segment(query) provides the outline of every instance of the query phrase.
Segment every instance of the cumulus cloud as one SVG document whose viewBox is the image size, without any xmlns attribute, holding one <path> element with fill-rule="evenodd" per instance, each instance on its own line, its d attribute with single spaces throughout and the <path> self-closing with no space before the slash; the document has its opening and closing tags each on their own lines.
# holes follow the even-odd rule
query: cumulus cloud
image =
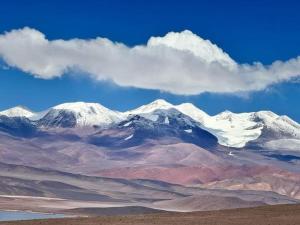
<svg viewBox="0 0 300 225">
<path fill-rule="evenodd" d="M 121 86 L 160 90 L 176 94 L 191 95 L 205 92 L 222 93 L 231 93 L 261 90 L 272 84 L 298 77 L 300 73 L 300 57 L 285 61 L 277 61 L 266 67 L 260 63 L 248 64 L 239 64 L 220 48 L 208 40 L 205 40 L 188 30 L 179 33 L 171 32 L 162 37 L 151 37 L 147 44 L 129 47 L 124 44 L 113 42 L 106 38 L 98 38 L 86 40 L 81 39 L 61 40 L 48 40 L 45 35 L 37 30 L 25 27 L 25 28 L 11 31 L 0 35 L 0 57 L 10 66 L 15 67 L 38 78 L 49 79 L 61 76 L 68 72 L 79 70 L 96 80 L 110 80 Z"/>
</svg>

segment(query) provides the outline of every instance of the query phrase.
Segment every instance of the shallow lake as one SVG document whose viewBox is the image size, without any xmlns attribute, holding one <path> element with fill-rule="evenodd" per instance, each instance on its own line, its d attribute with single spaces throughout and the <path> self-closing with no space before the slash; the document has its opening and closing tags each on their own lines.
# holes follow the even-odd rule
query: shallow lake
<svg viewBox="0 0 300 225">
<path fill-rule="evenodd" d="M 66 217 L 62 214 L 53 214 L 35 213 L 31 212 L 13 211 L 0 211 L 0 221 L 5 221 L 24 220 L 40 219 L 55 218 L 61 218 Z"/>
</svg>

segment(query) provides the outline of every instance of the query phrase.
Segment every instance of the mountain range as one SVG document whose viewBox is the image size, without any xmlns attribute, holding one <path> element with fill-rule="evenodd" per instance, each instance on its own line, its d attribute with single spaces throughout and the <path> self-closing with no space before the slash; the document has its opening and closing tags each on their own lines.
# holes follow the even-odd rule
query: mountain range
<svg viewBox="0 0 300 225">
<path fill-rule="evenodd" d="M 174 105 L 160 99 L 127 112 L 116 112 L 96 103 L 77 102 L 60 104 L 40 112 L 34 112 L 25 107 L 19 106 L 0 112 L 0 136 L 1 196 L 30 196 L 48 198 L 61 198 L 77 206 L 91 201 L 100 205 L 108 202 L 115 206 L 139 206 L 165 210 L 186 211 L 227 208 L 266 204 L 295 203 L 300 202 L 300 125 L 288 117 L 279 115 L 269 111 L 238 113 L 227 111 L 211 116 L 190 103 Z"/>
<path fill-rule="evenodd" d="M 19 106 L 5 110 L 0 112 L 0 116 L 6 116 L 10 118 L 21 118 L 28 119 L 28 123 L 38 127 L 46 128 L 63 127 L 61 128 L 82 127 L 92 127 L 105 128 L 112 127 L 127 120 L 136 120 L 135 116 L 139 116 L 145 119 L 149 123 L 153 123 L 170 125 L 169 119 L 187 117 L 181 123 L 188 127 L 198 127 L 210 133 L 216 137 L 220 145 L 235 148 L 242 148 L 252 141 L 256 141 L 261 138 L 269 136 L 270 139 L 277 137 L 282 141 L 286 139 L 291 139 L 295 142 L 300 139 L 300 125 L 296 122 L 286 116 L 280 116 L 270 111 L 263 111 L 247 113 L 234 113 L 229 111 L 225 111 L 214 116 L 210 116 L 190 103 L 185 103 L 178 105 L 173 105 L 163 100 L 159 99 L 147 105 L 144 105 L 136 109 L 125 112 L 119 112 L 111 110 L 97 103 L 88 103 L 80 102 L 60 104 L 44 111 L 36 113 L 25 107 Z M 192 129 L 186 129 L 185 132 L 192 133 Z"/>
</svg>

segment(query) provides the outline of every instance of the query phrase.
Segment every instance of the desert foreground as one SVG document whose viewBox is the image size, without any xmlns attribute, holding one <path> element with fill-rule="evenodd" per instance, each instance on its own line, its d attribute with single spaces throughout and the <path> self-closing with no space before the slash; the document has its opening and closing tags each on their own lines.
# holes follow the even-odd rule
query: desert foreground
<svg viewBox="0 0 300 225">
<path fill-rule="evenodd" d="M 171 225 L 230 225 L 274 225 L 300 225 L 300 204 L 297 205 L 287 205 L 267 206 L 251 208 L 226 210 L 202 212 L 182 213 L 157 213 L 145 215 L 113 216 L 92 217 L 86 218 L 78 218 L 56 219 L 41 220 L 12 222 L 0 222 L 0 225 L 130 225 L 148 225 L 152 224 Z"/>
</svg>

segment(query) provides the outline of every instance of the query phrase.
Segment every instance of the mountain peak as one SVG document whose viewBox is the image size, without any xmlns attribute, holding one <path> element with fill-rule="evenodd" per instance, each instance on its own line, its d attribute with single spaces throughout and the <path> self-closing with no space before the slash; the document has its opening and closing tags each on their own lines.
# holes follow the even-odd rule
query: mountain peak
<svg viewBox="0 0 300 225">
<path fill-rule="evenodd" d="M 29 118 L 34 116 L 36 114 L 27 108 L 23 106 L 17 106 L 12 108 L 11 108 L 0 112 L 0 115 L 4 115 L 10 117 L 24 117 Z"/>
<path fill-rule="evenodd" d="M 210 116 L 191 103 L 183 103 L 181 104 L 176 106 L 176 109 L 183 113 L 187 115 L 196 121 L 202 123 L 206 120 L 205 119 L 209 117 Z"/>
<path fill-rule="evenodd" d="M 87 126 L 104 125 L 108 125 L 110 124 L 119 122 L 122 118 L 122 114 L 118 112 L 114 111 L 111 110 L 105 107 L 98 103 L 75 102 L 70 102 L 72 103 L 65 103 L 55 106 L 50 110 L 46 116 L 46 118 L 52 120 L 56 120 L 59 111 L 66 111 L 72 113 L 72 116 L 75 118 L 76 122 L 76 126 Z"/>
<path fill-rule="evenodd" d="M 39 113 L 33 112 L 22 106 L 17 106 L 0 112 L 0 115 L 4 115 L 10 117 L 25 117 L 33 121 L 38 121 L 39 125 L 47 127 L 81 127 L 98 126 L 104 128 L 120 123 L 122 121 L 127 120 L 129 115 L 139 115 L 149 120 L 155 121 L 165 121 L 166 124 L 181 113 L 191 118 L 197 122 L 197 126 L 209 132 L 218 138 L 219 144 L 230 147 L 242 148 L 249 142 L 258 139 L 263 132 L 265 138 L 271 135 L 284 138 L 300 138 L 300 125 L 296 122 L 286 116 L 280 116 L 270 111 L 263 111 L 244 113 L 234 113 L 227 110 L 214 116 L 210 116 L 191 103 L 183 103 L 178 105 L 174 105 L 162 99 L 157 100 L 133 110 L 129 111 L 123 113 L 111 110 L 98 103 L 75 102 L 65 103 L 58 105 Z"/>
<path fill-rule="evenodd" d="M 172 104 L 162 99 L 158 99 L 146 105 L 144 105 L 136 109 L 126 112 L 126 114 L 139 114 L 150 113 L 158 109 L 169 109 L 175 107 Z"/>
<path fill-rule="evenodd" d="M 70 103 L 65 103 L 54 106 L 53 109 L 62 110 L 67 110 L 76 112 L 89 111 L 91 110 L 91 113 L 96 113 L 92 110 L 95 109 L 109 110 L 109 109 L 105 107 L 98 103 L 94 103 L 78 102 L 68 102 Z"/>
<path fill-rule="evenodd" d="M 154 101 L 147 105 L 152 105 L 163 106 L 167 106 L 172 107 L 173 105 L 165 100 L 163 99 L 158 99 Z"/>
</svg>

